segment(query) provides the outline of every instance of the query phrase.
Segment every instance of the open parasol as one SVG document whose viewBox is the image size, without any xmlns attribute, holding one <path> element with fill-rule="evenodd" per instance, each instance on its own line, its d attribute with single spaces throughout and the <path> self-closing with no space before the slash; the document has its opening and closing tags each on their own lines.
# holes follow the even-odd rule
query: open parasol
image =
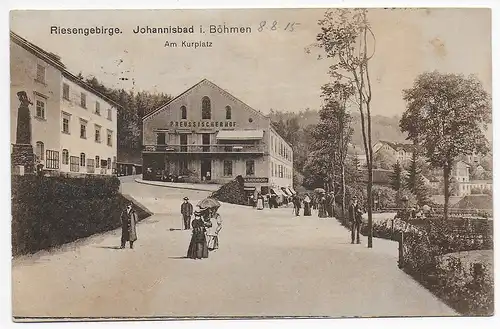
<svg viewBox="0 0 500 329">
<path fill-rule="evenodd" d="M 322 188 L 316 188 L 315 190 L 314 188 L 314 192 L 319 193 L 325 193 L 326 191 Z"/>
<path fill-rule="evenodd" d="M 198 203 L 197 206 L 198 206 L 203 209 L 208 208 L 216 208 L 220 207 L 221 204 L 216 200 L 211 198 L 206 198 Z"/>
</svg>

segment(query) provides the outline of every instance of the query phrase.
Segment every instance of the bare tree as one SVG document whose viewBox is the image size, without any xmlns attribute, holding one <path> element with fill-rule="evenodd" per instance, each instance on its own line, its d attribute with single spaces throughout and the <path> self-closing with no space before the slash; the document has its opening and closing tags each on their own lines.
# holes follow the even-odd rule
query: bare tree
<svg viewBox="0 0 500 329">
<path fill-rule="evenodd" d="M 317 36 L 317 45 L 325 50 L 327 57 L 335 62 L 330 68 L 329 73 L 333 80 L 344 85 L 350 84 L 354 89 L 354 97 L 350 99 L 357 105 L 361 118 L 361 124 L 364 148 L 366 157 L 368 173 L 367 194 L 368 228 L 368 248 L 372 247 L 373 242 L 372 221 L 372 201 L 373 169 L 373 156 L 371 130 L 371 103 L 372 97 L 371 82 L 369 72 L 369 62 L 375 52 L 375 36 L 370 26 L 367 16 L 367 9 L 336 9 L 325 12 L 324 18 L 318 22 L 322 30 Z"/>
</svg>

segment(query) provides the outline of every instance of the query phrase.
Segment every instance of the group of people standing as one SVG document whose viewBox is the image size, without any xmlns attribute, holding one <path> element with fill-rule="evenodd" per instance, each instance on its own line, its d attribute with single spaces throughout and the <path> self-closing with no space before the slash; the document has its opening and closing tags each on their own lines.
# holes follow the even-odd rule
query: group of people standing
<svg viewBox="0 0 500 329">
<path fill-rule="evenodd" d="M 218 211 L 218 207 L 212 207 L 202 208 L 198 207 L 195 211 L 187 196 L 181 206 L 181 213 L 183 217 L 184 227 L 185 230 L 192 229 L 192 235 L 187 254 L 187 258 L 194 259 L 199 259 L 208 258 L 209 251 L 213 251 L 219 248 L 219 234 L 222 229 L 222 219 Z M 194 214 L 194 220 L 190 220 Z"/>
</svg>

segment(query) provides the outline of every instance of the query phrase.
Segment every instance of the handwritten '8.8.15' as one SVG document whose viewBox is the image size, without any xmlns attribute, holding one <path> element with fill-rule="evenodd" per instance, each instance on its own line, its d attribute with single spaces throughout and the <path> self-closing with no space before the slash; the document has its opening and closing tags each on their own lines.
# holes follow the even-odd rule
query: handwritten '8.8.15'
<svg viewBox="0 0 500 329">
<path fill-rule="evenodd" d="M 258 31 L 261 32 L 265 30 L 265 29 L 273 31 L 276 31 L 281 29 L 285 31 L 292 32 L 293 32 L 300 23 L 294 22 L 289 22 L 284 26 L 286 27 L 282 28 L 283 25 L 279 26 L 281 25 L 276 21 L 273 21 L 268 24 L 268 22 L 266 21 L 261 21 L 259 25 Z"/>
</svg>

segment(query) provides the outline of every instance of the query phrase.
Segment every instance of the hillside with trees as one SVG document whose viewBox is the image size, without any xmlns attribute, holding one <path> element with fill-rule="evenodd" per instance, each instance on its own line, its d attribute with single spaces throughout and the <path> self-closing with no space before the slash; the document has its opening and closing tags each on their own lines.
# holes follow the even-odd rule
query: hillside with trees
<svg viewBox="0 0 500 329">
<path fill-rule="evenodd" d="M 404 142 L 406 138 L 406 134 L 402 133 L 399 127 L 400 117 L 396 116 L 392 117 L 388 117 L 379 115 L 374 115 L 372 118 L 372 137 L 373 141 L 383 140 L 387 140 L 395 142 Z M 281 121 L 285 122 L 292 119 L 296 120 L 299 127 L 303 129 L 311 125 L 315 125 L 319 123 L 320 119 L 319 111 L 316 110 L 306 109 L 297 113 L 270 109 L 270 116 L 273 122 L 277 122 Z M 354 130 L 352 136 L 351 142 L 355 145 L 361 147 L 363 144 L 361 131 L 360 116 L 356 111 L 351 111 L 351 125 Z"/>
</svg>

